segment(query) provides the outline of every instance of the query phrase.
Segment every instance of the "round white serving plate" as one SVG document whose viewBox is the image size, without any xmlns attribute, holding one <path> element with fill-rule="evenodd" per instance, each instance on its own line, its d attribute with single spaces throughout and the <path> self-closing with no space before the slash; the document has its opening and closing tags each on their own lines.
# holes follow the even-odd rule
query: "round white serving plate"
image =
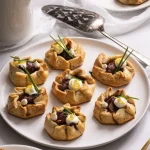
<svg viewBox="0 0 150 150">
<path fill-rule="evenodd" d="M 96 0 L 92 0 L 91 2 L 92 4 L 96 4 L 96 5 L 104 8 L 111 11 L 120 12 L 125 12 L 134 11 L 138 10 L 143 9 L 150 6 L 150 0 L 149 0 L 144 3 L 140 5 L 126 5 L 121 3 L 116 0 L 98 0 L 100 1 Z"/>
<path fill-rule="evenodd" d="M 29 119 L 21 119 L 11 115 L 7 111 L 7 101 L 8 95 L 12 92 L 14 87 L 10 80 L 8 75 L 9 73 L 9 62 L 5 65 L 1 71 L 0 76 L 0 97 L 1 115 L 11 128 L 12 128 L 17 132 L 23 136 L 33 141 L 46 146 L 58 148 L 63 149 L 82 149 L 94 147 L 103 145 L 111 142 L 119 138 L 124 135 L 132 129 L 141 119 L 145 113 L 148 107 L 149 103 L 149 84 L 147 76 L 144 70 L 140 64 L 134 59 L 130 58 L 129 60 L 132 62 L 135 68 L 135 75 L 130 84 L 123 86 L 128 95 L 141 99 L 135 101 L 137 110 L 136 117 L 131 121 L 125 124 L 121 125 L 103 125 L 98 122 L 93 116 L 93 111 L 95 102 L 101 93 L 105 91 L 108 86 L 104 85 L 98 81 L 96 81 L 96 88 L 92 98 L 91 102 L 86 103 L 81 105 L 81 111 L 85 114 L 87 118 L 86 123 L 86 128 L 84 134 L 80 137 L 72 141 L 57 141 L 50 138 L 47 133 L 44 129 L 44 123 L 46 114 L 50 112 L 53 106 L 60 106 L 63 104 L 55 98 L 51 91 L 51 87 L 52 83 L 57 75 L 63 71 L 51 70 L 48 78 L 44 85 L 42 85 L 46 87 L 48 93 L 49 99 L 45 114 Z M 86 51 L 86 55 L 84 63 L 81 67 L 83 69 L 88 73 L 92 70 L 93 64 L 99 53 L 103 52 L 108 55 L 113 55 L 122 53 L 122 51 L 112 46 L 97 40 L 85 38 L 81 38 L 73 37 L 72 39 L 76 42 L 81 44 L 85 51 Z M 26 48 L 20 51 L 16 56 L 24 57 L 28 56 L 32 56 L 34 58 L 39 58 L 44 59 L 45 53 L 50 47 L 52 41 L 45 41 L 45 42 L 34 45 Z"/>
<path fill-rule="evenodd" d="M 37 148 L 24 145 L 3 145 L 1 146 L 0 147 L 1 149 L 8 150 L 42 150 Z"/>
</svg>

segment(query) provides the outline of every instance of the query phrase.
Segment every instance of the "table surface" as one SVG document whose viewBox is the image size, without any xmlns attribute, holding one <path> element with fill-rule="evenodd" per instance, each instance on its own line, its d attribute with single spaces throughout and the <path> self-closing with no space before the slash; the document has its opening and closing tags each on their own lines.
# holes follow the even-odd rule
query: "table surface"
<svg viewBox="0 0 150 150">
<path fill-rule="evenodd" d="M 121 138 L 111 143 L 100 147 L 94 148 L 91 150 L 140 150 L 144 144 L 150 137 L 150 131 L 149 127 L 150 121 L 150 107 L 149 107 L 145 115 L 135 128 L 130 131 L 130 132 Z M 142 26 L 135 30 L 131 32 L 121 36 L 115 37 L 118 39 L 129 46 L 137 50 L 142 53 L 146 56 L 150 57 L 150 49 L 149 51 L 150 45 L 150 20 L 147 20 Z M 50 148 L 42 146 L 38 144 L 34 143 L 23 137 L 17 133 L 7 125 L 0 115 L 0 145 L 16 144 L 27 145 L 36 147 L 40 148 L 44 150 L 51 150 L 54 148 Z M 18 52 L 20 48 L 17 49 L 12 51 L 8 51 L 0 53 L 0 69 L 2 68 L 4 64 L 8 61 L 11 55 L 13 55 Z M 43 34 L 35 37 L 31 39 L 29 43 L 22 47 L 24 47 L 28 45 L 32 45 L 32 44 L 46 40 L 48 38 L 48 34 Z M 100 40 L 108 43 L 113 45 L 115 44 L 105 38 L 101 39 Z M 54 30 L 52 35 L 57 34 Z M 78 35 L 83 36 L 83 35 L 78 34 Z"/>
</svg>

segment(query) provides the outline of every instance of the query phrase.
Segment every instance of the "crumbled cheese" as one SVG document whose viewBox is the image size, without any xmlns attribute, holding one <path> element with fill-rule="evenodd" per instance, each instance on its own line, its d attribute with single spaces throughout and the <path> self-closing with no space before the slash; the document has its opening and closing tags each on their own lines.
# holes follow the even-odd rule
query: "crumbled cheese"
<svg viewBox="0 0 150 150">
<path fill-rule="evenodd" d="M 116 98 L 114 102 L 115 106 L 119 108 L 122 108 L 126 106 L 127 104 L 127 100 L 123 97 L 118 97 L 120 98 Z"/>
<path fill-rule="evenodd" d="M 65 79 L 72 79 L 72 76 L 70 74 L 66 74 L 65 77 Z"/>
<path fill-rule="evenodd" d="M 69 52 L 74 56 L 75 52 L 74 49 L 71 48 Z"/>
<path fill-rule="evenodd" d="M 21 61 L 17 63 L 17 66 L 22 68 L 26 68 L 27 64 L 26 66 L 26 61 Z"/>
<path fill-rule="evenodd" d="M 108 107 L 108 103 L 106 103 L 105 101 L 101 103 L 101 105 L 103 108 L 107 108 Z"/>
<path fill-rule="evenodd" d="M 55 111 L 51 113 L 51 120 L 56 121 L 58 119 L 57 112 Z"/>
<path fill-rule="evenodd" d="M 57 44 L 53 46 L 55 51 L 57 54 L 61 54 L 63 52 L 63 48 L 58 44 Z"/>
<path fill-rule="evenodd" d="M 34 87 L 33 85 L 28 85 L 25 89 L 25 93 L 29 94 L 30 95 L 37 94 L 37 92 Z"/>
<path fill-rule="evenodd" d="M 82 86 L 82 81 L 81 81 L 77 79 L 72 78 L 69 82 L 69 89 L 71 90 L 78 91 Z"/>
<path fill-rule="evenodd" d="M 107 65 L 108 64 L 102 64 L 102 69 L 105 69 L 106 71 Z"/>
<path fill-rule="evenodd" d="M 36 61 L 33 63 L 36 68 L 39 68 L 40 66 L 40 64 Z"/>
<path fill-rule="evenodd" d="M 69 114 L 66 119 L 66 124 L 69 125 L 73 124 L 77 124 L 79 120 L 77 116 L 74 114 Z"/>
<path fill-rule="evenodd" d="M 21 105 L 24 106 L 28 104 L 28 103 L 27 99 L 22 99 L 21 101 Z"/>
<path fill-rule="evenodd" d="M 122 58 L 118 58 L 115 60 L 115 64 L 117 68 Z M 123 68 L 127 65 L 126 61 L 125 61 L 122 66 L 121 68 Z M 124 60 L 123 59 L 123 61 L 124 61 Z"/>
</svg>

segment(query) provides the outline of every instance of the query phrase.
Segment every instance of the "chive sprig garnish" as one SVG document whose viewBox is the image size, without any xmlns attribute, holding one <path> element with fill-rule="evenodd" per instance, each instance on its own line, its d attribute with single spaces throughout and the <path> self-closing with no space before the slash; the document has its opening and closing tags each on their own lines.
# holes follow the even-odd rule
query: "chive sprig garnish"
<svg viewBox="0 0 150 150">
<path fill-rule="evenodd" d="M 29 62 L 33 62 L 33 61 L 25 59 L 21 59 L 17 56 L 9 56 L 15 60 L 13 61 L 24 62 L 22 61 Z"/>
<path fill-rule="evenodd" d="M 23 68 L 25 72 L 28 76 L 31 82 L 35 89 L 38 94 L 39 94 L 40 91 L 37 86 L 34 82 L 30 74 L 26 68 L 24 66 Z"/>
<path fill-rule="evenodd" d="M 117 69 L 116 67 L 115 74 L 121 67 L 119 66 L 121 66 L 123 59 L 125 56 L 128 50 L 128 47 L 125 51 L 125 52 L 122 57 L 119 63 Z"/>
<path fill-rule="evenodd" d="M 71 55 L 73 54 L 68 51 L 70 50 L 68 50 L 60 36 L 58 34 L 58 37 L 60 41 L 61 42 L 59 42 L 50 35 L 49 35 L 58 45 L 59 43 L 59 46 L 63 48 L 63 49 L 69 56 L 73 58 L 74 56 L 75 55 Z"/>
<path fill-rule="evenodd" d="M 68 108 L 64 107 L 63 108 L 65 109 L 62 111 L 68 115 L 71 114 L 73 114 Z"/>
<path fill-rule="evenodd" d="M 127 99 L 129 98 L 137 100 L 139 100 L 139 98 L 128 96 L 122 95 L 117 96 L 119 99 L 119 97 L 123 97 Z"/>
<path fill-rule="evenodd" d="M 128 58 L 131 54 L 132 54 L 133 50 L 126 56 L 126 55 L 128 51 L 128 46 L 124 53 L 119 63 L 117 68 L 115 69 L 114 74 L 119 71 Z"/>
</svg>

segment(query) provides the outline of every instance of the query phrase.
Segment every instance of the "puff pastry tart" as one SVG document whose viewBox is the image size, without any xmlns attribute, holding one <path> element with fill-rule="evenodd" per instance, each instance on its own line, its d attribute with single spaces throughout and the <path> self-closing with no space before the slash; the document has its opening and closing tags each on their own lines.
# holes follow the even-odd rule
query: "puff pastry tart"
<svg viewBox="0 0 150 150">
<path fill-rule="evenodd" d="M 62 106 L 64 107 L 59 107 L 59 108 L 54 106 L 51 113 L 50 113 L 46 115 L 44 127 L 46 131 L 47 131 L 51 138 L 55 139 L 56 140 L 60 140 L 67 141 L 75 139 L 82 135 L 85 129 L 85 125 L 86 117 L 81 113 L 80 112 L 80 107 L 78 106 L 70 106 L 70 104 L 66 104 Z"/>
<path fill-rule="evenodd" d="M 131 5 L 138 5 L 143 3 L 147 1 L 148 0 L 117 0 L 124 4 Z"/>
<path fill-rule="evenodd" d="M 90 101 L 94 91 L 95 87 L 95 81 L 92 77 L 87 75 L 84 70 L 78 68 L 72 71 L 68 69 L 61 74 L 57 76 L 55 80 L 52 85 L 52 90 L 54 94 L 61 102 L 65 103 L 69 103 L 72 105 L 77 105 L 86 102 Z"/>
<path fill-rule="evenodd" d="M 15 91 L 9 95 L 8 104 L 8 112 L 13 115 L 22 118 L 30 118 L 44 113 L 45 111 L 46 106 L 48 101 L 48 98 L 47 93 L 45 88 L 41 88 L 39 91 L 39 93 L 37 93 L 33 86 L 34 85 L 29 85 L 26 87 L 17 87 L 13 90 Z"/>
<path fill-rule="evenodd" d="M 95 62 L 93 67 L 92 72 L 93 77 L 94 77 L 103 83 L 110 86 L 117 87 L 122 86 L 129 83 L 132 79 L 135 73 L 133 65 L 128 61 L 127 62 L 126 60 L 120 69 L 116 71 L 117 68 L 120 63 L 122 56 L 123 55 L 119 55 L 108 57 L 103 53 L 101 53 L 97 58 Z"/>
<path fill-rule="evenodd" d="M 48 68 L 46 64 L 43 60 L 39 59 L 31 59 L 31 57 L 26 57 L 28 58 L 21 59 L 18 57 L 14 57 L 13 56 L 14 60 L 13 62 L 10 62 L 10 68 L 9 75 L 11 80 L 15 86 L 20 87 L 24 87 L 32 83 L 30 81 L 27 74 L 25 73 L 24 68 L 26 68 L 31 75 L 32 78 L 36 85 L 38 85 L 43 84 L 46 80 L 48 76 L 49 73 Z"/>
<path fill-rule="evenodd" d="M 101 94 L 97 101 L 96 100 L 94 111 L 94 115 L 99 122 L 103 124 L 122 124 L 127 122 L 135 118 L 136 110 L 136 109 L 133 97 L 128 96 L 123 89 L 120 89 L 114 92 L 113 92 L 111 87 L 109 87 L 106 91 L 105 93 Z"/>
<path fill-rule="evenodd" d="M 61 70 L 71 69 L 71 70 L 78 67 L 82 65 L 85 57 L 85 52 L 80 45 L 76 43 L 72 40 L 69 38 L 63 38 L 62 41 L 62 43 L 58 42 L 56 44 L 56 42 L 52 44 L 50 50 L 46 52 L 45 57 L 45 58 L 47 62 L 51 67 L 51 68 Z M 59 46 L 64 44 L 65 46 L 66 47 L 62 46 Z M 58 44 L 59 43 L 61 44 Z"/>
</svg>

